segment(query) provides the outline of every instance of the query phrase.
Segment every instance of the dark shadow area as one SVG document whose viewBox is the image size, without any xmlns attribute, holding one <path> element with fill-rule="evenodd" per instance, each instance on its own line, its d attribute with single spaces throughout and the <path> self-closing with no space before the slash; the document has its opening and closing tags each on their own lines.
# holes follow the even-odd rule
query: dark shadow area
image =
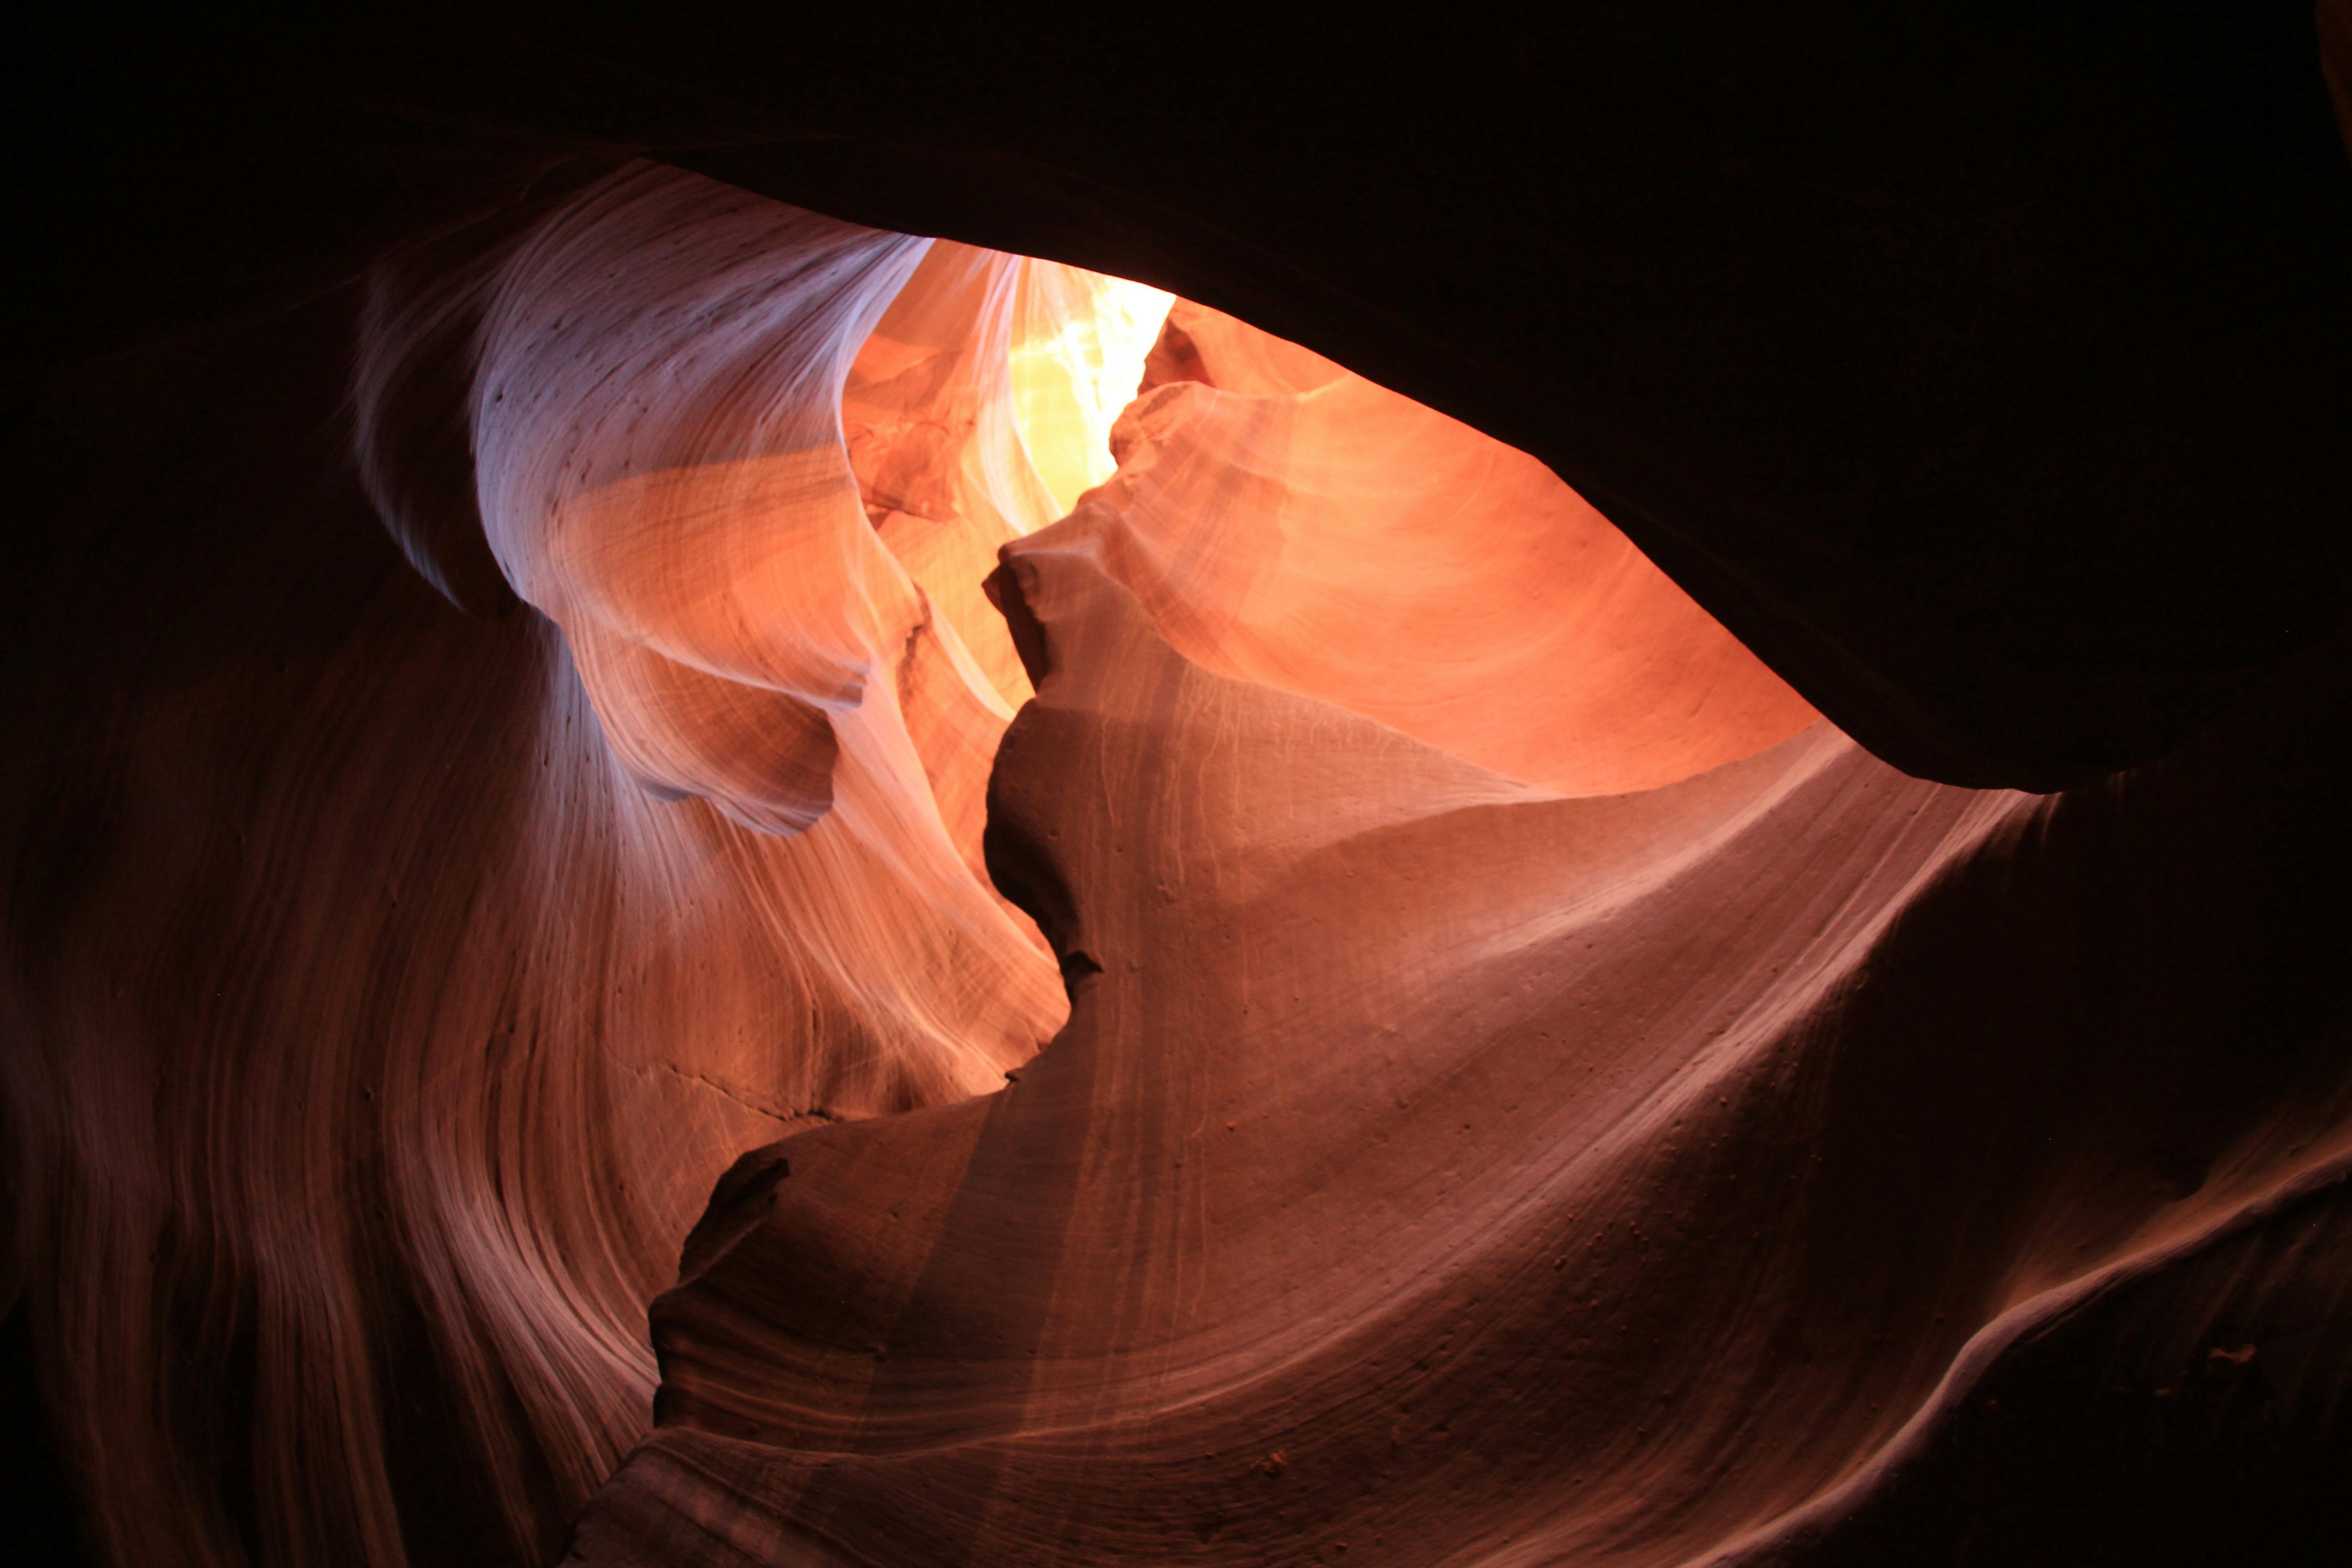
<svg viewBox="0 0 2352 1568">
<path fill-rule="evenodd" d="M 98 1568 L 84 1531 L 77 1481 L 59 1453 L 55 1428 L 38 1386 L 37 1356 L 26 1310 L 19 1304 L 0 1320 L 0 1531 L 5 1532 L 9 1558 L 22 1568 Z"/>
</svg>

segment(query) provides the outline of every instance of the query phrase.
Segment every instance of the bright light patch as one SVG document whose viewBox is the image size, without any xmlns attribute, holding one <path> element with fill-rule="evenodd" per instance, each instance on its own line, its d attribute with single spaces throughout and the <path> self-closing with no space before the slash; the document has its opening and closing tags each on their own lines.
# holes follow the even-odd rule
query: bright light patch
<svg viewBox="0 0 2352 1568">
<path fill-rule="evenodd" d="M 1067 514 L 1083 492 L 1107 480 L 1116 469 L 1108 444 L 1111 426 L 1136 394 L 1148 356 L 1174 298 L 1159 289 L 1052 262 L 1024 260 L 1014 316 L 1011 371 L 1015 423 L 1030 460 L 1061 514 Z"/>
</svg>

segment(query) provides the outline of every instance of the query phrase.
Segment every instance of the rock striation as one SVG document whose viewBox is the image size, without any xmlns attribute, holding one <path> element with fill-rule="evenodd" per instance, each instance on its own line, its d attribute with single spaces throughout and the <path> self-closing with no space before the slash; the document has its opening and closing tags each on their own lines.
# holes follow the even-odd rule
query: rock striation
<svg viewBox="0 0 2352 1568">
<path fill-rule="evenodd" d="M 1059 1026 L 1066 1004 L 1042 939 L 983 879 L 980 845 L 989 758 L 1027 682 L 981 585 L 997 545 L 1055 514 L 1030 457 L 1008 364 L 1020 344 L 1057 366 L 1025 416 L 1099 425 L 1104 352 L 1050 341 L 1075 307 L 1115 288 L 1053 266 L 853 227 L 643 163 L 383 265 L 360 285 L 261 329 L 215 333 L 90 375 L 34 431 L 26 502 L 88 542 L 29 567 L 47 588 L 26 631 L 50 649 L 17 720 L 32 748 L 12 774 L 11 1281 L 29 1319 L 100 1553 L 110 1562 L 530 1560 L 552 1552 L 576 1505 L 642 1430 L 654 1374 L 642 1316 L 716 1177 L 742 1148 L 798 1126 L 960 1099 L 997 1083 Z M 1148 338 L 1113 363 L 1131 393 Z"/>
<path fill-rule="evenodd" d="M 1192 665 L 1106 567 L 1121 543 L 1085 510 L 1012 548 L 994 589 L 1040 647 L 1038 694 L 1007 733 L 992 788 L 990 867 L 1049 934 L 1072 981 L 1072 1021 L 1038 1058 L 984 1100 L 802 1134 L 738 1163 L 687 1246 L 680 1283 L 655 1305 L 659 1427 L 589 1506 L 567 1562 L 837 1563 L 1338 1561 L 1659 1563 L 1848 1561 L 1889 1512 L 1956 1510 L 1948 1447 L 2036 1346 L 2137 1289 L 2172 1320 L 2120 1392 L 2146 1421 L 2242 1349 L 2210 1337 L 2278 1317 L 2303 1255 L 2323 1293 L 2352 1142 L 2341 1057 L 2316 1033 L 2265 1040 L 2257 1069 L 2225 1021 L 2281 1005 L 2244 967 L 2264 922 L 2313 890 L 2267 847 L 2243 865 L 2189 850 L 2220 789 L 2254 836 L 2287 831 L 2304 787 L 2210 757 L 2084 798 L 1972 793 L 1903 778 L 1820 723 L 1756 755 L 1656 789 L 1582 800 L 1497 776 L 1354 713 Z M 2263 1417 L 2297 1434 L 2303 1476 L 2343 1384 L 2327 1351 L 2281 1368 Z M 2036 1552 L 2130 1542 L 2106 1497 L 2016 1545 Z M 2216 1298 L 2191 1282 L 2221 1255 L 2285 1245 Z M 2199 1418 L 2227 1430 L 2230 1400 L 2208 1382 Z M 2308 700 L 2326 709 L 2342 678 L 2314 669 Z"/>
<path fill-rule="evenodd" d="M 1170 37 L 1139 79 L 1102 70 L 1083 27 L 1001 58 L 959 26 L 907 37 L 884 67 L 797 19 L 790 60 L 601 23 L 449 24 L 452 51 L 389 24 L 364 64 L 303 42 L 215 62 L 237 103 L 143 142 L 100 93 L 23 143 L 83 141 L 102 220 L 29 202 L 43 320 L 7 339 L 0 954 L 0 1476 L 106 1564 L 747 1563 L 2326 1562 L 2352 1521 L 2348 1391 L 2347 649 L 2336 610 L 2347 185 L 2323 92 L 2344 80 L 2343 7 L 2310 19 L 2054 16 L 2032 37 L 1927 13 L 1577 18 L 1489 57 L 1471 34 L 1395 60 Z M 163 31 L 108 46 L 127 82 L 172 81 Z"/>
</svg>

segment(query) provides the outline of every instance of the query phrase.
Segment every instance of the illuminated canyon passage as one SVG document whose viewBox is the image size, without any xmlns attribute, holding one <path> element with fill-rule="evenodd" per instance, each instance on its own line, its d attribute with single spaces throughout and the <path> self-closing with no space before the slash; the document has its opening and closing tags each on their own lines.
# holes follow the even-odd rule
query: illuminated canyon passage
<svg viewBox="0 0 2352 1568">
<path fill-rule="evenodd" d="M 2352 1518 L 2352 1037 L 2346 648 L 2308 560 L 2261 531 L 2313 493 L 2342 521 L 2346 280 L 2323 268 L 2182 331 L 2256 368 L 2234 383 L 2133 340 L 2134 381 L 2052 373 L 2053 304 L 1997 418 L 1981 342 L 1933 394 L 1852 367 L 1946 340 L 1879 322 L 1779 381 L 1720 363 L 1665 395 L 1706 333 L 1656 326 L 1633 266 L 1581 327 L 1598 391 L 1557 400 L 1429 296 L 1333 282 L 1003 159 L 928 174 L 896 143 L 787 138 L 789 179 L 716 135 L 555 143 L 507 125 L 424 206 L 291 283 L 63 355 L 12 408 L 5 1041 L 7 1466 L 29 1562 L 150 1565 L 1459 1565 L 2340 1562 Z M 2064 554 L 2112 506 L 2144 547 L 2107 579 Z M 2111 391 L 2142 420 L 2115 470 L 2086 432 Z"/>
</svg>

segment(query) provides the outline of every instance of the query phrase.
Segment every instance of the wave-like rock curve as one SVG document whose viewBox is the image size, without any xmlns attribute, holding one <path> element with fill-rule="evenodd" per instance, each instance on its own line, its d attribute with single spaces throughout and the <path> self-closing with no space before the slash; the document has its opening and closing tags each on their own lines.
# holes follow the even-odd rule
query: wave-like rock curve
<svg viewBox="0 0 2352 1568">
<path fill-rule="evenodd" d="M 1851 744 L 1533 459 L 1226 316 L 1076 268 L 845 225 L 667 168 L 577 172 L 289 310 L 83 368 L 12 443 L 26 546 L 6 795 L 8 1298 L 19 1300 L 101 1554 L 118 1563 L 546 1559 L 803 1563 L 1360 1560 L 1861 1562 L 1942 1532 L 1958 1553 L 2194 1552 L 2163 1532 L 2185 1474 L 2222 1489 L 2221 1520 L 2314 1481 L 2343 1449 L 2340 1312 L 2346 843 L 2342 647 L 2306 654 L 2250 710 L 2158 766 L 2042 800 L 1906 779 Z M 2033 1533 L 1972 1499 L 2068 1430 L 2142 1445 Z M 2259 1438 L 2261 1476 L 2218 1463 Z"/>
<path fill-rule="evenodd" d="M 2193 851 L 2181 816 L 2229 774 L 2219 758 L 2080 800 L 1970 793 L 1904 779 L 1823 726 L 1677 785 L 1608 799 L 1566 800 L 1455 762 L 1380 724 L 1189 665 L 1104 570 L 1105 531 L 1081 516 L 1012 551 L 1000 588 L 1043 633 L 1049 673 L 1005 742 L 992 795 L 991 865 L 1041 919 L 1076 980 L 1072 1024 L 1014 1083 L 984 1100 L 799 1136 L 740 1163 L 688 1247 L 683 1281 L 656 1309 L 663 1427 L 591 1505 L 571 1559 L 591 1563 L 1363 1560 L 1417 1563 L 1818 1561 L 2019 1341 L 2337 1179 L 2348 1156 L 2342 1067 L 2319 1037 L 2268 1043 L 2259 1092 L 2209 1022 L 2252 1004 L 2252 975 L 2170 965 L 2244 942 L 2267 894 Z M 2256 832 L 2284 828 L 2296 788 L 2236 784 Z M 2162 1373 L 2184 1385 L 2209 1349 L 2190 1331 Z M 2147 900 L 2131 920 L 2087 921 L 2117 897 Z M 2305 1418 L 2341 1382 L 2314 1366 Z"/>
</svg>

